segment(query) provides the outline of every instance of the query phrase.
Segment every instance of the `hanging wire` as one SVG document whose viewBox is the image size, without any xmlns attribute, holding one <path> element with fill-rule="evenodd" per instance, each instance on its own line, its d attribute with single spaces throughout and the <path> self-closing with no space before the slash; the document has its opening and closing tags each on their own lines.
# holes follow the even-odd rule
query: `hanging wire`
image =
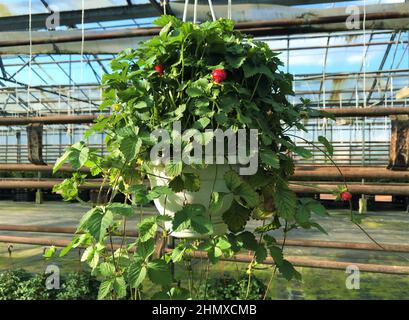
<svg viewBox="0 0 409 320">
<path fill-rule="evenodd" d="M 81 49 L 80 56 L 81 54 L 80 61 L 80 74 L 81 80 L 83 79 L 84 67 L 84 60 L 83 62 L 84 56 L 84 51 L 85 33 L 84 19 L 85 13 L 85 7 L 84 0 L 82 0 L 81 15 Z"/>
<path fill-rule="evenodd" d="M 194 0 L 194 8 L 193 23 L 196 24 L 197 22 L 197 8 L 198 0 Z"/>
<path fill-rule="evenodd" d="M 163 6 L 163 14 L 166 15 L 167 15 L 167 0 L 163 0 L 162 4 Z"/>
<path fill-rule="evenodd" d="M 186 22 L 187 13 L 188 3 L 189 5 L 189 0 L 185 0 L 183 15 L 183 22 Z"/>
<path fill-rule="evenodd" d="M 32 78 L 32 54 L 33 56 L 32 49 L 32 0 L 29 0 L 29 57 L 28 76 L 27 95 L 27 115 L 28 117 L 31 108 L 30 97 L 30 89 Z"/>
<path fill-rule="evenodd" d="M 366 0 L 364 0 L 364 4 L 363 9 L 364 10 L 363 15 L 363 63 L 363 89 L 364 107 L 366 107 L 366 45 L 367 47 L 366 40 Z"/>
<path fill-rule="evenodd" d="M 209 6 L 211 13 L 213 21 L 216 21 L 216 17 L 213 6 L 212 0 L 208 0 Z"/>
</svg>

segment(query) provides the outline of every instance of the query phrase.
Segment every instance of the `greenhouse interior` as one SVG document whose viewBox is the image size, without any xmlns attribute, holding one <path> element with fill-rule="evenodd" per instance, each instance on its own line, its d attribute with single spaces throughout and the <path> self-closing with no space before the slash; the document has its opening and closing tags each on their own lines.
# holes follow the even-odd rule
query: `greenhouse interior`
<svg viewBox="0 0 409 320">
<path fill-rule="evenodd" d="M 0 237 L 0 300 L 408 300 L 409 282 L 409 0 L 328 1 L 319 0 L 0 0 Z"/>
</svg>

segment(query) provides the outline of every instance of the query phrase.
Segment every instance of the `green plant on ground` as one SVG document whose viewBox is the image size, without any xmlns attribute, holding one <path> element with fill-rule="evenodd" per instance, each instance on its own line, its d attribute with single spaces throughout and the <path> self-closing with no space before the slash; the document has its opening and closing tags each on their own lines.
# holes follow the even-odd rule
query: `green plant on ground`
<svg viewBox="0 0 409 320">
<path fill-rule="evenodd" d="M 247 292 L 249 284 L 249 280 L 248 276 L 244 275 L 237 279 L 227 276 L 219 278 L 213 278 L 208 281 L 208 283 L 203 286 L 202 291 L 206 291 L 206 295 L 208 299 L 213 300 L 241 300 L 245 299 L 254 300 L 258 300 L 263 299 L 265 293 L 267 288 L 265 284 L 259 279 L 255 275 L 251 280 L 248 294 Z M 201 296 L 205 296 L 204 292 Z"/>
<path fill-rule="evenodd" d="M 61 278 L 60 288 L 52 289 L 47 289 L 46 284 L 47 274 L 32 274 L 22 269 L 8 270 L 0 273 L 0 300 L 81 300 L 91 300 L 96 299 L 98 292 L 99 282 L 87 272 L 76 273 L 72 272 Z"/>
<path fill-rule="evenodd" d="M 84 167 L 89 168 L 92 176 L 103 178 L 99 199 L 106 198 L 86 213 L 78 224 L 77 234 L 69 246 L 59 253 L 62 257 L 72 248 L 86 246 L 81 260 L 87 262 L 95 275 L 102 281 L 99 290 L 99 299 L 144 298 L 143 283 L 146 278 L 163 288 L 161 296 L 193 296 L 190 258 L 196 251 L 201 250 L 207 254 L 208 264 L 216 264 L 224 257 L 231 257 L 242 250 L 249 250 L 254 253 L 248 267 L 247 288 L 243 298 L 250 298 L 252 281 L 256 267 L 271 255 L 276 269 L 288 280 L 301 276 L 283 255 L 283 247 L 268 232 L 281 229 L 285 237 L 293 229 L 299 228 L 323 230 L 313 217 L 327 215 L 325 208 L 316 200 L 304 198 L 298 199 L 287 183 L 294 170 L 293 154 L 309 159 L 311 152 L 295 144 L 288 132 L 290 128 L 304 129 L 303 120 L 313 113 L 324 114 L 307 107 L 308 100 L 296 105 L 288 103 L 286 96 L 292 94 L 291 76 L 279 70 L 281 63 L 276 54 L 265 43 L 256 41 L 234 30 L 233 22 L 223 19 L 198 25 L 182 22 L 171 16 L 162 16 L 155 23 L 163 28 L 160 33 L 137 48 L 124 51 L 111 61 L 112 73 L 103 75 L 103 99 L 101 110 L 112 108 L 109 116 L 101 116 L 87 133 L 85 139 L 95 133 L 105 133 L 108 155 L 103 157 L 82 140 L 70 146 L 54 166 L 56 172 L 67 160 L 75 170 L 73 176 L 54 188 L 66 200 L 79 199 L 78 192 L 81 185 L 86 184 L 86 175 L 78 171 Z M 195 173 L 184 172 L 186 166 L 180 159 L 172 158 L 166 166 L 166 174 L 171 177 L 167 186 L 146 187 L 144 178 L 152 174 L 151 152 L 159 141 L 150 135 L 156 128 L 171 133 L 175 121 L 181 121 L 182 130 L 201 129 L 200 135 L 182 138 L 181 145 L 182 155 L 189 156 L 194 142 L 205 147 L 214 137 L 203 131 L 207 129 L 237 132 L 238 129 L 258 130 L 258 170 L 254 176 L 241 176 L 233 169 L 223 175 L 228 190 L 225 194 L 213 192 L 209 206 L 185 201 L 183 208 L 172 217 L 166 214 L 144 219 L 137 225 L 138 235 L 137 240 L 128 240 L 125 232 L 129 218 L 137 214 L 135 207 L 139 208 L 158 198 L 164 199 L 176 193 L 199 191 L 201 181 Z M 215 234 L 210 213 L 220 207 L 227 195 L 234 197 L 231 207 L 223 214 L 223 220 L 230 231 L 225 234 Z M 171 251 L 164 250 L 164 245 L 173 232 L 188 228 L 202 235 L 200 239 L 184 239 Z M 170 267 L 171 263 L 184 265 L 191 280 L 187 288 L 180 288 L 174 280 Z M 259 224 L 253 233 L 244 229 L 251 218 Z M 320 141 L 326 149 L 331 150 L 328 141 L 321 136 Z M 176 137 L 170 135 L 172 150 L 177 148 Z M 172 231 L 165 227 L 165 222 L 172 221 Z M 123 202 L 117 202 L 118 195 L 122 195 Z M 204 276 L 207 284 L 208 271 Z M 206 165 L 196 164 L 200 169 Z"/>
</svg>

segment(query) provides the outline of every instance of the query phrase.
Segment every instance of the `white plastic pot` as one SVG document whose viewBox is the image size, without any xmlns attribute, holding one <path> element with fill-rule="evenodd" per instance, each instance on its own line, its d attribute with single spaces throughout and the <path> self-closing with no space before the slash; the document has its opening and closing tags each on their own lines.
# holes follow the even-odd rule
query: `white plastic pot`
<svg viewBox="0 0 409 320">
<path fill-rule="evenodd" d="M 182 209 L 184 203 L 191 204 L 201 204 L 208 209 L 212 192 L 217 192 L 230 193 L 225 183 L 224 176 L 226 172 L 231 170 L 230 166 L 226 164 L 212 164 L 202 169 L 198 169 L 190 167 L 185 167 L 183 172 L 197 173 L 200 178 L 200 190 L 196 192 L 187 191 L 175 193 L 167 197 L 163 196 L 153 201 L 160 215 L 166 214 L 173 217 L 177 211 Z M 223 222 L 222 217 L 223 213 L 229 209 L 233 200 L 233 194 L 226 194 L 222 199 L 223 202 L 218 211 L 212 211 L 211 216 L 207 213 L 213 224 L 214 230 L 214 234 L 224 234 L 227 230 L 227 225 Z M 148 176 L 152 187 L 159 186 L 167 186 L 171 179 L 166 175 L 164 166 L 157 166 L 152 169 L 152 174 Z M 172 236 L 179 238 L 199 238 L 203 236 L 190 229 L 186 229 L 178 232 L 172 232 Z M 168 230 L 172 230 L 172 222 L 166 222 L 165 226 Z"/>
</svg>

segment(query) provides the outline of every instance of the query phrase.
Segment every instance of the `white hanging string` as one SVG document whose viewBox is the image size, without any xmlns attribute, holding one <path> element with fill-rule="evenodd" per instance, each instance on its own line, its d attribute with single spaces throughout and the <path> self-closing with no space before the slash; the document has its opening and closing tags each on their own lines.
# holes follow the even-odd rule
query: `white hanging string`
<svg viewBox="0 0 409 320">
<path fill-rule="evenodd" d="M 84 16 L 85 7 L 84 0 L 82 0 L 81 15 L 81 49 L 80 56 L 81 54 L 80 61 L 80 75 L 81 81 L 83 78 L 84 69 L 83 62 L 84 49 L 85 35 Z"/>
<path fill-rule="evenodd" d="M 231 20 L 232 18 L 232 0 L 228 0 L 228 7 L 227 18 Z"/>
<path fill-rule="evenodd" d="M 163 8 L 163 14 L 166 15 L 167 13 L 167 0 L 165 0 L 162 2 Z"/>
<path fill-rule="evenodd" d="M 213 6 L 212 1 L 213 0 L 208 0 L 209 6 L 211 13 L 213 21 L 216 21 L 216 17 Z"/>
<path fill-rule="evenodd" d="M 187 13 L 188 3 L 189 5 L 189 0 L 185 0 L 183 15 L 183 22 L 186 22 Z"/>
<path fill-rule="evenodd" d="M 27 117 L 31 108 L 30 97 L 29 98 L 30 93 L 30 89 L 32 78 L 32 54 L 33 56 L 32 49 L 32 0 L 29 0 L 29 65 L 28 76 L 27 95 Z"/>
<path fill-rule="evenodd" d="M 366 0 L 364 0 L 363 11 L 363 59 L 362 57 L 363 61 L 363 87 L 362 89 L 363 91 L 364 107 L 366 107 L 366 56 L 367 52 L 366 47 L 367 46 L 366 41 Z"/>
<path fill-rule="evenodd" d="M 194 0 L 194 8 L 193 23 L 195 23 L 196 25 L 197 21 L 197 8 L 198 0 Z"/>
</svg>

